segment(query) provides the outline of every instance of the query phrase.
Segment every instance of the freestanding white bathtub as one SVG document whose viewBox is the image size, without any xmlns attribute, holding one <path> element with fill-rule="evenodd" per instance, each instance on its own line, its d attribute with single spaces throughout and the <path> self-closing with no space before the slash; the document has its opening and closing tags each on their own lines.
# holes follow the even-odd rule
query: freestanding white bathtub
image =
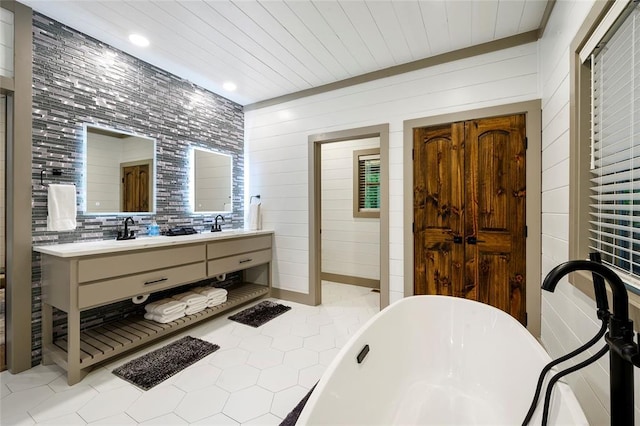
<svg viewBox="0 0 640 426">
<path fill-rule="evenodd" d="M 339 425 L 414 425 L 421 424 L 444 425 L 520 425 L 528 411 L 540 371 L 551 359 L 534 337 L 514 318 L 491 306 L 464 299 L 444 296 L 414 296 L 402 300 L 386 308 L 375 316 L 344 346 L 321 378 L 302 411 L 297 424 Z M 567 385 L 559 382 L 555 385 L 549 421 L 550 425 L 573 425 L 588 424 L 580 405 Z M 540 424 L 545 385 L 535 416 L 530 424 Z M 366 344 L 370 351 L 359 364 L 357 358 Z"/>
</svg>

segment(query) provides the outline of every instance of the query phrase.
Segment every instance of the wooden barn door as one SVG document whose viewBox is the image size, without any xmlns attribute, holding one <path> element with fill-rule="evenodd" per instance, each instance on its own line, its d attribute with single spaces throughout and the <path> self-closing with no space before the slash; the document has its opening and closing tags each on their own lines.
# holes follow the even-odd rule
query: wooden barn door
<svg viewBox="0 0 640 426">
<path fill-rule="evenodd" d="M 414 294 L 441 294 L 462 297 L 487 303 L 509 313 L 522 323 L 526 324 L 525 293 L 526 286 L 525 273 L 525 201 L 525 115 L 514 115 L 476 120 L 414 130 Z"/>
</svg>

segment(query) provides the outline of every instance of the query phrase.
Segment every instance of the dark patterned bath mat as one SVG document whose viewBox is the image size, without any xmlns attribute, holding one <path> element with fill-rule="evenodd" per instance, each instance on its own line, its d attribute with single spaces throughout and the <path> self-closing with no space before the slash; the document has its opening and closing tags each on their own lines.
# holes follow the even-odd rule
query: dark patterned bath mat
<svg viewBox="0 0 640 426">
<path fill-rule="evenodd" d="M 254 327 L 258 327 L 263 324 L 291 309 L 291 307 L 268 301 L 264 301 L 254 306 L 246 309 L 232 316 L 228 317 L 228 319 L 247 325 Z"/>
<path fill-rule="evenodd" d="M 317 382 L 303 398 L 293 409 L 285 418 L 278 426 L 295 426 L 300 415 L 317 384 Z"/>
<path fill-rule="evenodd" d="M 192 364 L 219 349 L 218 345 L 194 337 L 186 336 L 174 342 L 128 362 L 112 371 L 112 373 L 144 390 L 148 390 Z"/>
</svg>

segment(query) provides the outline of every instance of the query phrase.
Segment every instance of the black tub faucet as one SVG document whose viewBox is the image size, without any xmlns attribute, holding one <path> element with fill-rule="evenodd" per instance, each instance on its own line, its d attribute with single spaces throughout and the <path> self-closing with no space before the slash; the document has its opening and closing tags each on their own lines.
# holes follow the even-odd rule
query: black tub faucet
<svg viewBox="0 0 640 426">
<path fill-rule="evenodd" d="M 133 230 L 129 230 L 128 228 L 128 224 L 131 223 L 131 225 L 135 225 L 135 223 L 134 219 L 130 216 L 131 217 L 127 217 L 124 221 L 124 230 L 122 231 L 118 231 L 117 240 L 124 240 L 135 239 L 135 231 Z"/>
<path fill-rule="evenodd" d="M 215 217 L 215 221 L 211 228 L 211 232 L 219 232 L 223 229 L 221 229 L 221 225 L 218 222 L 219 217 L 222 221 L 224 224 L 224 218 L 222 215 L 218 215 Z"/>
<path fill-rule="evenodd" d="M 605 341 L 609 347 L 610 359 L 610 405 L 611 425 L 634 425 L 634 379 L 633 366 L 640 367 L 640 350 L 638 344 L 634 342 L 633 322 L 629 319 L 628 300 L 627 290 L 620 277 L 609 268 L 597 262 L 586 260 L 575 260 L 563 263 L 551 270 L 544 280 L 542 286 L 544 290 L 553 292 L 562 277 L 576 271 L 589 271 L 603 278 L 610 286 L 613 296 L 613 311 L 609 318 L 608 331 L 605 335 Z M 598 303 L 600 311 L 603 307 L 603 303 Z"/>
</svg>

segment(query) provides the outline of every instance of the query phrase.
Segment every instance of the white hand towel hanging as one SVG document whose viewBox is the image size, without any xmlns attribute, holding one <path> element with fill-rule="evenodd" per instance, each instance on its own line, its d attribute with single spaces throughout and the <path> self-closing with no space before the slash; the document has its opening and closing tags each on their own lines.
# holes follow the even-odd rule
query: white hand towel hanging
<svg viewBox="0 0 640 426">
<path fill-rule="evenodd" d="M 47 231 L 70 231 L 76 229 L 76 189 L 75 185 L 61 184 L 49 184 L 48 189 L 48 204 Z"/>
<path fill-rule="evenodd" d="M 258 198 L 252 198 L 249 208 L 249 230 L 261 230 L 261 203 Z"/>
</svg>

